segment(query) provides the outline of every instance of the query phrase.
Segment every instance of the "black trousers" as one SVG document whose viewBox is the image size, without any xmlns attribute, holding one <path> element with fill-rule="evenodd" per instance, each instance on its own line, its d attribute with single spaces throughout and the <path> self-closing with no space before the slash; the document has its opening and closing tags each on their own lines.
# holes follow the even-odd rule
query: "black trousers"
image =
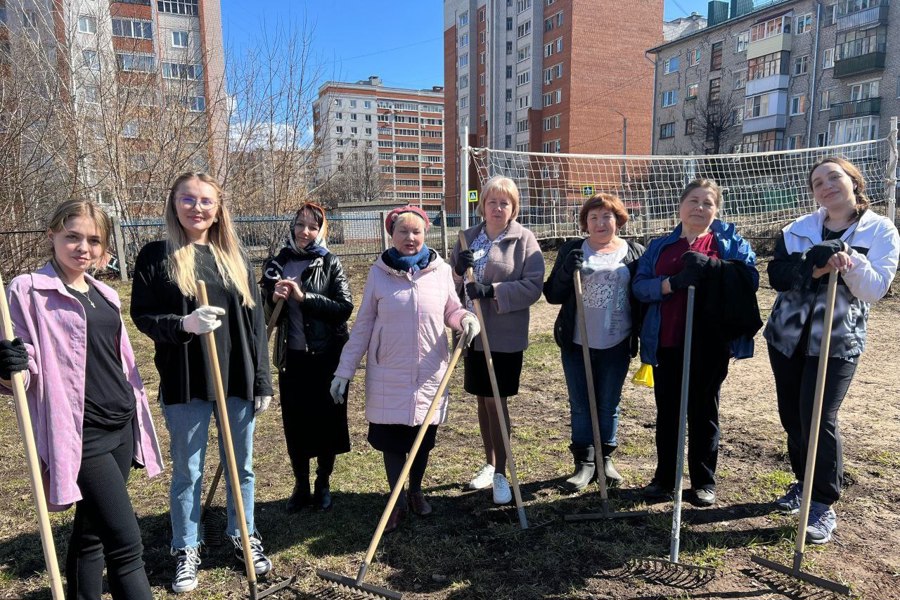
<svg viewBox="0 0 900 600">
<path fill-rule="evenodd" d="M 101 440 L 98 445 L 108 442 L 106 451 L 82 459 L 77 482 L 83 498 L 77 503 L 66 563 L 67 597 L 71 600 L 100 600 L 102 592 L 102 580 L 105 562 L 110 593 L 115 600 L 153 600 L 142 557 L 143 547 L 136 517 L 125 486 L 131 468 L 134 449 L 132 425 L 129 423 L 120 430 L 104 434 L 118 438 Z"/>
<path fill-rule="evenodd" d="M 804 480 L 819 356 L 805 356 L 805 344 L 800 344 L 792 357 L 788 357 L 772 347 L 768 346 L 769 357 L 775 379 L 779 416 L 787 437 L 788 451 L 793 472 L 798 481 Z M 857 363 L 832 356 L 827 362 L 827 370 L 812 492 L 812 501 L 830 505 L 839 500 L 843 478 L 842 449 L 837 414 L 855 373 Z"/>
<path fill-rule="evenodd" d="M 719 389 L 728 372 L 729 351 L 727 345 L 700 343 L 695 341 L 690 372 L 687 424 L 688 438 L 688 469 L 693 489 L 714 489 L 720 435 L 719 422 Z M 674 348 L 658 348 L 657 353 L 657 364 L 654 368 L 654 394 L 657 408 L 656 429 L 657 464 L 654 480 L 667 489 L 674 488 L 677 462 L 682 373 L 684 352 L 682 347 Z"/>
</svg>

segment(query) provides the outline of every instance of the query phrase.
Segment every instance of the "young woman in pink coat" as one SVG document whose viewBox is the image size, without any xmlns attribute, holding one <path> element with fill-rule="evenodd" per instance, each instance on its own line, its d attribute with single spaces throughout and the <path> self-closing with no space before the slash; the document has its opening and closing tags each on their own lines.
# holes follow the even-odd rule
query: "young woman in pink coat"
<svg viewBox="0 0 900 600">
<path fill-rule="evenodd" d="M 388 214 L 385 226 L 394 246 L 384 252 L 370 270 L 359 311 L 349 339 L 343 350 L 331 389 L 335 402 L 343 402 L 345 391 L 363 356 L 367 354 L 366 375 L 366 417 L 369 422 L 368 440 L 374 448 L 382 452 L 389 485 L 394 488 L 414 439 L 447 368 L 449 356 L 446 326 L 462 332 L 461 343 L 467 344 L 480 332 L 476 316 L 462 308 L 453 283 L 451 267 L 425 244 L 425 234 L 430 224 L 427 215 L 419 207 L 407 206 L 395 209 Z M 434 447 L 437 425 L 447 420 L 447 399 L 445 395 L 423 441 L 409 475 L 408 494 L 401 496 L 388 522 L 385 533 L 396 530 L 409 508 L 421 517 L 433 511 L 420 490 L 430 450 Z"/>
</svg>

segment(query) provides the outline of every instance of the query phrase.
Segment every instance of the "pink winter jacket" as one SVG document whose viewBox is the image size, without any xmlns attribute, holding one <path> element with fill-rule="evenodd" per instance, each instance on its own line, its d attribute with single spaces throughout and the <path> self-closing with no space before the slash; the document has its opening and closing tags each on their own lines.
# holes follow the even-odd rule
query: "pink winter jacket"
<svg viewBox="0 0 900 600">
<path fill-rule="evenodd" d="M 360 307 L 348 341 L 343 350 L 335 376 L 352 379 L 363 355 L 367 353 L 366 376 L 366 418 L 371 423 L 421 425 L 447 368 L 449 355 L 446 326 L 460 331 L 462 318 L 469 313 L 461 305 L 454 288 L 450 266 L 437 255 L 428 266 L 413 275 L 391 269 L 379 258 L 370 270 Z M 431 424 L 444 423 L 447 417 L 447 397 L 446 392 Z"/>
<path fill-rule="evenodd" d="M 23 373 L 38 453 L 44 472 L 44 484 L 49 510 L 63 510 L 82 498 L 77 482 L 81 462 L 84 409 L 84 380 L 87 337 L 84 309 L 80 302 L 67 291 L 50 263 L 36 272 L 16 277 L 9 285 L 8 297 L 15 334 L 24 341 L 29 354 L 29 369 Z M 146 396 L 126 329 L 122 323 L 120 343 L 120 353 L 123 369 L 136 397 L 134 462 L 146 468 L 148 476 L 153 477 L 162 470 L 162 459 Z M 120 311 L 120 302 L 115 290 L 87 276 L 90 285 Z M 0 392 L 11 393 L 8 388 L 0 385 Z"/>
</svg>

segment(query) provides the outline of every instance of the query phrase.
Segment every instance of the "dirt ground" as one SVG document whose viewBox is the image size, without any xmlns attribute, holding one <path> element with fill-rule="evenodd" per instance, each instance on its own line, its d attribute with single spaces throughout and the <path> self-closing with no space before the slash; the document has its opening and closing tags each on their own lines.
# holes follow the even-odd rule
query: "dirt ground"
<svg viewBox="0 0 900 600">
<path fill-rule="evenodd" d="M 626 479 L 624 489 L 613 492 L 613 507 L 620 510 L 651 510 L 646 519 L 565 523 L 562 515 L 598 511 L 599 495 L 595 487 L 573 496 L 562 493 L 560 485 L 571 469 L 567 396 L 551 327 L 558 309 L 541 300 L 533 309 L 532 332 L 520 393 L 510 404 L 514 424 L 513 443 L 530 529 L 521 532 L 514 508 L 494 508 L 488 492 L 463 492 L 462 485 L 483 462 L 473 401 L 461 392 L 461 372 L 454 376 L 450 421 L 441 428 L 424 485 L 436 513 L 427 519 L 411 518 L 384 540 L 365 581 L 399 591 L 409 599 L 538 598 L 650 600 L 656 598 L 825 599 L 833 595 L 754 566 L 750 555 L 758 554 L 789 565 L 793 552 L 794 518 L 772 512 L 770 503 L 791 481 L 784 438 L 776 411 L 773 380 L 761 336 L 753 359 L 733 362 L 721 395 L 722 431 L 717 505 L 703 510 L 684 504 L 681 557 L 684 563 L 716 568 L 710 581 L 667 568 L 647 578 L 648 558 L 666 558 L 669 545 L 671 503 L 646 505 L 635 490 L 648 482 L 655 465 L 653 391 L 625 383 L 617 465 Z M 823 547 L 807 547 L 804 570 L 850 585 L 855 597 L 877 600 L 900 598 L 900 388 L 900 370 L 895 353 L 900 352 L 900 299 L 891 296 L 872 307 L 868 347 L 841 411 L 846 477 L 844 496 L 836 506 L 839 522 L 835 541 Z M 278 404 L 259 423 L 256 442 L 257 524 L 276 565 L 275 577 L 297 575 L 294 591 L 279 598 L 354 598 L 332 588 L 314 575 L 317 567 L 354 577 L 387 496 L 379 455 L 368 446 L 359 384 L 350 397 L 353 452 L 339 458 L 333 481 L 335 511 L 286 516 L 282 507 L 293 483 L 285 456 Z M 0 438 L 0 599 L 49 598 L 34 518 L 10 401 L 4 400 Z M 167 597 L 174 564 L 168 554 L 167 476 L 151 480 L 137 474 L 130 485 L 144 537 L 148 570 L 156 599 Z M 226 545 L 210 536 L 199 589 L 186 598 L 240 598 L 247 593 L 243 578 Z M 155 396 L 156 378 L 147 341 L 133 333 L 151 398 Z M 62 563 L 72 511 L 53 518 Z M 764 286 L 758 297 L 765 319 L 775 294 Z M 362 292 L 365 269 L 353 270 L 351 284 L 356 295 Z M 153 406 L 163 449 L 169 441 L 157 406 Z M 212 517 L 223 517 L 220 506 Z"/>
</svg>

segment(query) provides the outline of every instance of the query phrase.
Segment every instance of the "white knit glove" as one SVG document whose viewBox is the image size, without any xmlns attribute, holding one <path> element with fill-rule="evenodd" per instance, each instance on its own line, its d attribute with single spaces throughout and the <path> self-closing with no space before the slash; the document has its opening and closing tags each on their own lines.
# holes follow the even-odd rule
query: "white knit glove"
<svg viewBox="0 0 900 600">
<path fill-rule="evenodd" d="M 217 317 L 227 314 L 223 308 L 206 305 L 202 305 L 186 316 L 181 319 L 181 324 L 182 328 L 185 332 L 197 335 L 212 332 L 223 324 Z"/>
<path fill-rule="evenodd" d="M 254 416 L 256 416 L 268 409 L 272 400 L 272 396 L 255 396 L 254 400 L 254 404 L 255 408 Z"/>
<path fill-rule="evenodd" d="M 461 322 L 462 330 L 461 344 L 465 347 L 469 345 L 479 334 L 481 330 L 480 325 L 476 316 L 470 313 L 463 317 Z"/>
<path fill-rule="evenodd" d="M 335 376 L 332 381 L 330 388 L 330 393 L 336 405 L 345 403 L 345 395 L 349 381 L 347 378 Z"/>
</svg>

